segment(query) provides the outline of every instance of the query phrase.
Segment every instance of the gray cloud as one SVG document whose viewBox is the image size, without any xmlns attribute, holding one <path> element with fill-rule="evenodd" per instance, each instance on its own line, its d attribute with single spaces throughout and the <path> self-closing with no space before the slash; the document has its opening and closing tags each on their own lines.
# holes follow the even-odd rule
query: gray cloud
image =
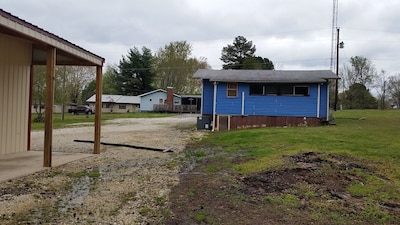
<svg viewBox="0 0 400 225">
<path fill-rule="evenodd" d="M 330 68 L 332 11 L 332 1 L 310 0 L 257 0 L 241 1 L 237 0 L 197 1 L 173 0 L 166 1 L 158 0 L 120 0 L 110 1 L 88 0 L 79 1 L 67 0 L 62 1 L 46 0 L 37 1 L 23 0 L 14 1 L 0 0 L 2 9 L 106 58 L 107 63 L 116 64 L 130 48 L 145 46 L 155 51 L 173 41 L 185 40 L 192 44 L 194 57 L 205 57 L 213 68 L 220 69 L 222 63 L 219 59 L 222 47 L 232 43 L 236 36 L 241 35 L 252 41 L 257 47 L 256 55 L 269 58 L 281 69 L 297 69 Z M 378 69 L 384 69 L 393 74 L 400 73 L 400 41 L 400 28 L 397 23 L 400 19 L 400 3 L 396 0 L 377 1 L 373 0 L 339 0 L 338 24 L 341 28 L 341 38 L 345 43 L 345 49 L 339 50 L 342 63 L 352 56 L 361 55 L 371 59 Z"/>
</svg>

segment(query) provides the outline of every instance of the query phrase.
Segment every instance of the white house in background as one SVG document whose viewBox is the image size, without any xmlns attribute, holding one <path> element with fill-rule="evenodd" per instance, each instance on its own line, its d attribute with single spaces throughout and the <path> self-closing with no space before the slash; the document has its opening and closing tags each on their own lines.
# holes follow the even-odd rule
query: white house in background
<svg viewBox="0 0 400 225">
<path fill-rule="evenodd" d="M 166 104 L 167 98 L 167 91 L 165 90 L 159 89 L 149 92 L 148 92 L 138 96 L 140 99 L 140 111 L 142 112 L 149 111 L 153 111 L 154 107 L 154 105 L 162 105 Z M 173 105 L 181 105 L 181 96 L 177 95 L 178 94 L 173 94 L 173 101 Z M 170 91 L 172 91 L 171 93 L 173 93 L 173 90 L 171 87 Z"/>
<path fill-rule="evenodd" d="M 113 112 L 118 113 L 136 112 L 140 110 L 140 97 L 136 96 L 111 95 L 102 95 L 102 112 L 109 113 Z M 95 105 L 96 95 L 91 96 L 86 102 L 92 107 Z"/>
</svg>

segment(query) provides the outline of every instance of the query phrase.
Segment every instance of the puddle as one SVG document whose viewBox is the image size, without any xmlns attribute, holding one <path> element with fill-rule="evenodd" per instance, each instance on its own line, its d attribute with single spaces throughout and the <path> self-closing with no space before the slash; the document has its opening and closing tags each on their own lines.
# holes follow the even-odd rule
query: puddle
<svg viewBox="0 0 400 225">
<path fill-rule="evenodd" d="M 94 167 L 86 171 L 85 175 L 81 177 L 72 183 L 72 187 L 66 195 L 61 197 L 58 202 L 58 206 L 61 212 L 69 211 L 79 207 L 83 204 L 85 197 L 89 195 L 91 186 L 96 180 L 107 176 L 102 169 L 98 167 Z"/>
</svg>

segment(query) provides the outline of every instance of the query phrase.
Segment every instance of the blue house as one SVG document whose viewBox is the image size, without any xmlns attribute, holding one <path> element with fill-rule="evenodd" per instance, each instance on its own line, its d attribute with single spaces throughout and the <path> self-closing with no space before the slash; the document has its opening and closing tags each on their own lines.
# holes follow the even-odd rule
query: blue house
<svg viewBox="0 0 400 225">
<path fill-rule="evenodd" d="M 194 78 L 202 79 L 202 103 L 201 114 L 203 119 L 211 121 L 209 125 L 214 130 L 228 130 L 258 127 L 287 126 L 315 126 L 329 121 L 329 97 L 330 81 L 334 80 L 338 78 L 331 70 L 296 71 L 262 70 L 220 70 L 200 69 L 194 74 Z"/>
<path fill-rule="evenodd" d="M 166 90 L 159 89 L 142 94 L 138 96 L 140 99 L 140 110 L 141 112 L 145 112 L 154 111 L 154 106 L 157 105 L 165 105 L 168 99 L 168 92 L 171 91 L 170 96 L 171 101 L 170 103 L 174 105 L 181 105 L 181 96 L 178 95 L 173 93 L 173 89 L 171 88 L 167 88 L 167 92 Z"/>
</svg>

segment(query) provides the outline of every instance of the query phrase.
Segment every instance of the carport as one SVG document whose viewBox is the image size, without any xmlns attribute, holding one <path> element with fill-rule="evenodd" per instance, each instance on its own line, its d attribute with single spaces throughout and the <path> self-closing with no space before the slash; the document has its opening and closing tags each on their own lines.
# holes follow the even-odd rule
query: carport
<svg viewBox="0 0 400 225">
<path fill-rule="evenodd" d="M 96 67 L 96 103 L 95 107 L 97 112 L 101 112 L 102 78 L 102 67 L 105 60 L 101 57 L 90 52 L 66 40 L 40 28 L 5 11 L 0 8 L 0 106 L 2 107 L 0 111 L 0 157 L 7 154 L 18 153 L 30 150 L 31 112 L 32 99 L 33 71 L 33 65 L 46 65 L 46 88 L 45 111 L 45 127 L 43 159 L 43 167 L 52 167 L 52 147 L 54 91 L 55 69 L 56 65 L 79 66 L 87 66 Z M 101 113 L 95 113 L 94 140 L 94 154 L 100 154 Z"/>
</svg>

